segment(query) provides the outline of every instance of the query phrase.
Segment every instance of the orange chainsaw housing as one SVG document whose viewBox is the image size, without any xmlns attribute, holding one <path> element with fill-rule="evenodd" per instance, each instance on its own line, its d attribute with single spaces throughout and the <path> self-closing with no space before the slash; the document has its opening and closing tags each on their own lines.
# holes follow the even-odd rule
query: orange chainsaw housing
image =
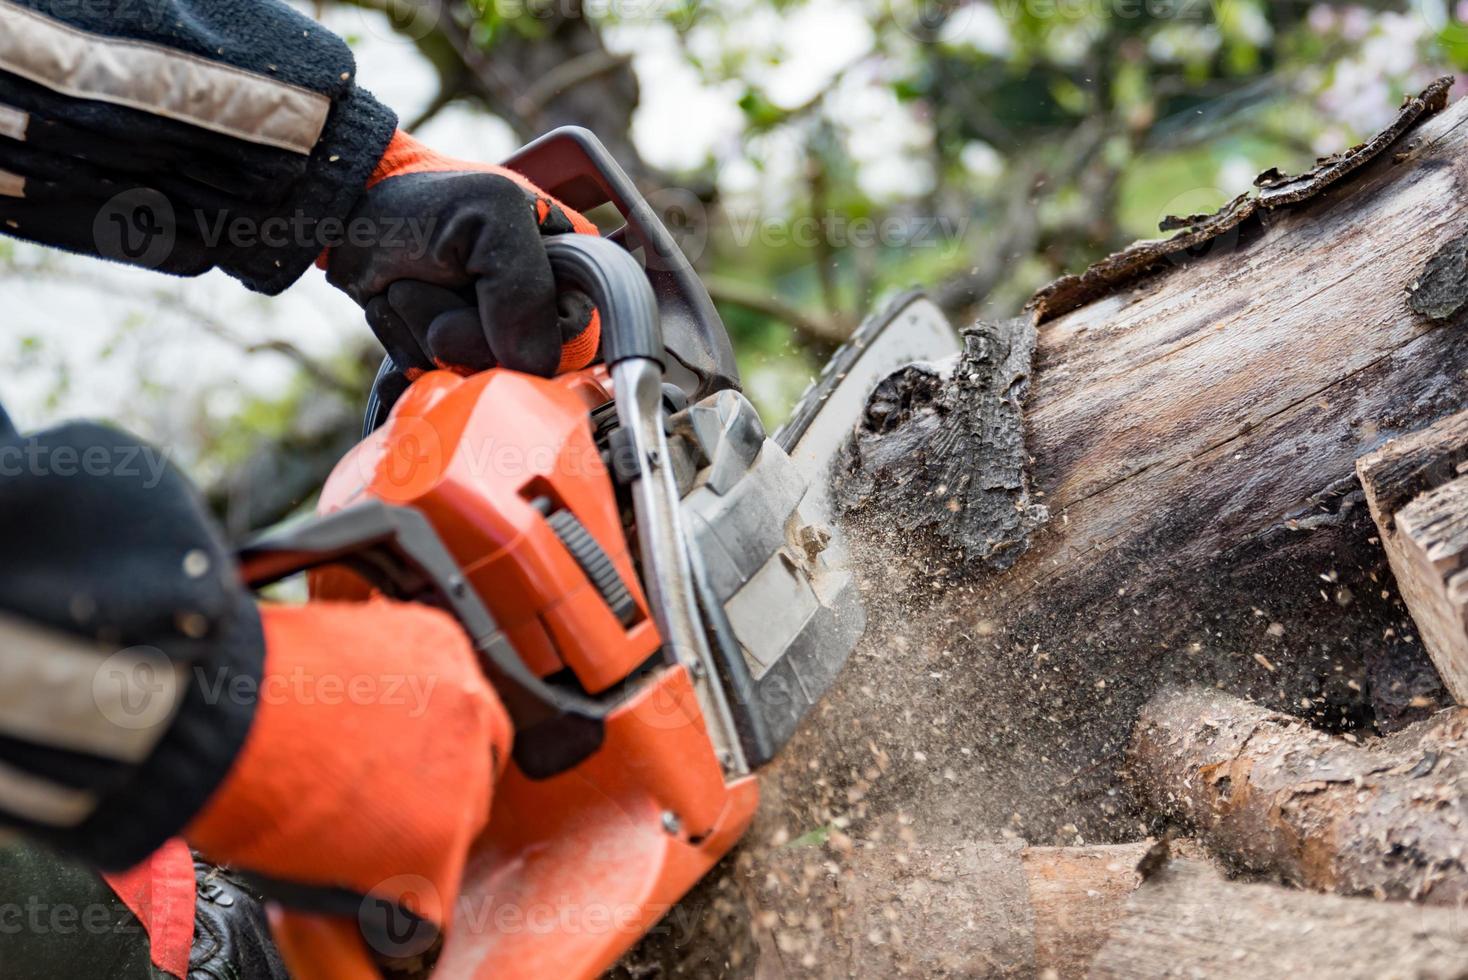
<svg viewBox="0 0 1468 980">
<path fill-rule="evenodd" d="M 508 979 L 594 977 L 609 968 L 734 845 L 751 821 L 759 796 L 753 776 L 726 783 L 686 669 L 659 661 L 631 681 L 662 646 L 633 564 L 613 483 L 594 439 L 589 412 L 610 400 L 610 380 L 600 366 L 548 380 L 496 369 L 468 378 L 441 371 L 424 374 L 400 399 L 386 422 L 340 462 L 323 489 L 318 510 L 326 515 L 371 498 L 417 508 L 425 515 L 527 666 L 542 678 L 570 672 L 587 693 L 621 698 L 606 720 L 603 746 L 573 769 L 544 780 L 531 780 L 511 763 L 495 794 L 490 827 L 476 845 L 435 977 Z M 638 607 L 630 626 L 620 622 L 533 502 L 542 497 L 573 513 L 609 556 Z M 311 574 L 312 596 L 323 599 L 363 599 L 370 589 L 351 573 L 328 568 Z"/>
</svg>

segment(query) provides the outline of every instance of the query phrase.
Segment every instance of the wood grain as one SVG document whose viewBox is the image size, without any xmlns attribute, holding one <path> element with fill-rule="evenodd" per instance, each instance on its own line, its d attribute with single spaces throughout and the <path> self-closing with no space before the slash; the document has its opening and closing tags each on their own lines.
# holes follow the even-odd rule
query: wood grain
<svg viewBox="0 0 1468 980">
<path fill-rule="evenodd" d="M 1357 462 L 1357 472 L 1399 588 L 1444 685 L 1459 704 L 1468 703 L 1468 478 L 1457 475 L 1468 471 L 1468 412 L 1463 412 L 1389 444 Z"/>
<path fill-rule="evenodd" d="M 1468 477 L 1461 477 L 1419 497 L 1396 513 L 1394 542 L 1401 548 L 1392 561 L 1404 596 L 1422 634 L 1423 640 L 1448 690 L 1460 704 L 1468 703 Z"/>
<path fill-rule="evenodd" d="M 1254 980 L 1261 977 L 1328 977 L 1334 980 L 1447 980 L 1468 974 L 1468 937 L 1460 912 L 1303 893 L 1271 885 L 1228 882 L 1207 866 L 1189 861 L 1173 861 L 1134 893 L 1127 914 L 1093 964 L 1090 976 L 1096 980 L 1140 980 L 1205 977 L 1215 980 Z"/>
</svg>

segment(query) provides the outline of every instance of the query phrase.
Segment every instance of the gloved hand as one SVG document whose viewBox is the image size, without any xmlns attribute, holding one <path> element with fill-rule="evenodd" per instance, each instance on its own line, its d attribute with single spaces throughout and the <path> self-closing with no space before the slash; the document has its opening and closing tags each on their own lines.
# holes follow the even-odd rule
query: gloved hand
<svg viewBox="0 0 1468 980">
<path fill-rule="evenodd" d="M 398 131 L 349 219 L 346 240 L 323 256 L 328 279 L 365 309 L 368 323 L 408 382 L 427 369 L 444 368 L 466 373 L 496 366 L 546 376 L 583 367 L 594 358 L 601 338 L 597 310 L 579 293 L 558 297 L 541 236 L 573 232 L 597 234 L 596 226 L 511 170 L 454 160 L 435 153 Z"/>
</svg>

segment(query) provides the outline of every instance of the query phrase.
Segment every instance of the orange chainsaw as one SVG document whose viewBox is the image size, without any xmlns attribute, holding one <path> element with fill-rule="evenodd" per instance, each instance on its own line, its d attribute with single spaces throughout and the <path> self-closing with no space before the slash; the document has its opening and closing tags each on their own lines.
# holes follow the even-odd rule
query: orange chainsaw
<svg viewBox="0 0 1468 980">
<path fill-rule="evenodd" d="M 256 587 L 308 569 L 313 599 L 363 599 L 373 592 L 440 605 L 463 624 L 515 725 L 513 760 L 496 791 L 491 825 L 478 845 L 434 977 L 592 978 L 609 968 L 740 839 L 757 808 L 756 770 L 771 760 L 836 677 L 864 629 L 865 616 L 829 496 L 828 472 L 875 386 L 897 368 L 957 353 L 958 340 L 937 307 L 913 294 L 861 328 L 814 382 L 789 422 L 772 438 L 741 389 L 730 340 L 705 289 L 670 233 L 593 135 L 568 127 L 543 136 L 505 163 L 583 214 L 614 207 L 622 225 L 605 236 L 561 235 L 546 243 L 559 287 L 585 293 L 602 313 L 603 343 L 599 364 L 549 380 L 495 368 L 467 379 L 445 371 L 426 373 L 391 405 L 373 387 L 363 441 L 337 465 L 321 494 L 318 519 L 255 543 L 242 555 L 246 576 Z"/>
</svg>

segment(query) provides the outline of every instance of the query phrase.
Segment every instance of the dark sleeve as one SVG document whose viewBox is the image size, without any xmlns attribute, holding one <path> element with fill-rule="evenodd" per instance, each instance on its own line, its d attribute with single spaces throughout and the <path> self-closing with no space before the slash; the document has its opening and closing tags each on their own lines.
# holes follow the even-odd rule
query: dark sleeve
<svg viewBox="0 0 1468 980">
<path fill-rule="evenodd" d="M 345 219 L 394 132 L 397 118 L 357 84 L 354 58 L 343 40 L 277 0 L 122 0 L 116 3 L 78 3 L 73 0 L 0 0 L 0 232 L 48 245 L 181 275 L 198 275 L 216 266 L 260 292 L 277 293 L 299 278 L 325 247 L 340 239 Z"/>
<path fill-rule="evenodd" d="M 0 670 L 0 823 L 26 832 L 108 871 L 129 867 L 181 831 L 221 782 L 244 742 L 254 716 L 265 649 L 260 620 L 227 546 L 196 492 L 160 450 L 113 428 L 77 422 L 23 437 L 0 420 Z"/>
</svg>

